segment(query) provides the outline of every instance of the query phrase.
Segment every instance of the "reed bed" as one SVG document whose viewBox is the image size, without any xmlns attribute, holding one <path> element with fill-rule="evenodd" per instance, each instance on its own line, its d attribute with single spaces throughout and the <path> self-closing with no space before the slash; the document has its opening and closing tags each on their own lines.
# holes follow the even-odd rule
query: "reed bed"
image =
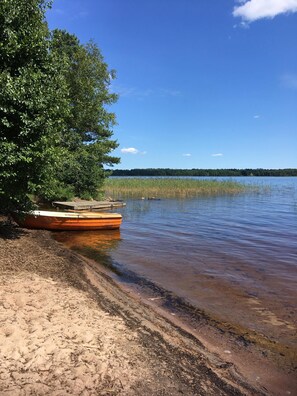
<svg viewBox="0 0 297 396">
<path fill-rule="evenodd" d="M 192 198 L 198 196 L 232 195 L 255 190 L 256 186 L 248 186 L 238 182 L 234 181 L 203 180 L 172 178 L 113 178 L 106 179 L 104 187 L 104 192 L 105 196 L 110 196 L 116 199 L 123 199 L 130 198 L 139 199 L 143 198 L 147 199 L 152 198 Z"/>
</svg>

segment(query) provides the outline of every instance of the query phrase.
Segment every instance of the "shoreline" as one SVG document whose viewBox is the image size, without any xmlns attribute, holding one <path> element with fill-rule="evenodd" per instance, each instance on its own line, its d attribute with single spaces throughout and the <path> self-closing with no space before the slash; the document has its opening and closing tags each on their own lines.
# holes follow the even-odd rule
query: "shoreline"
<svg viewBox="0 0 297 396">
<path fill-rule="evenodd" d="M 183 298 L 178 296 L 158 285 L 140 275 L 128 270 L 124 272 L 119 271 L 109 263 L 106 265 L 91 257 L 85 256 L 75 249 L 80 257 L 87 260 L 89 265 L 102 272 L 104 270 L 102 266 L 107 269 L 108 275 L 118 284 L 128 292 L 133 294 L 134 298 L 138 298 L 141 302 L 149 305 L 171 321 L 178 322 L 180 328 L 185 328 L 187 332 L 195 334 L 199 338 L 195 329 L 199 328 L 201 334 L 201 327 L 207 327 L 207 333 L 212 330 L 220 333 L 220 337 L 226 333 L 228 338 L 233 338 L 233 341 L 243 347 L 249 347 L 256 346 L 257 350 L 260 355 L 265 355 L 266 350 L 269 350 L 271 359 L 280 367 L 286 367 L 288 371 L 294 369 L 297 361 L 297 355 L 295 345 L 286 344 L 275 340 L 261 332 L 247 328 L 235 321 L 227 321 L 192 304 Z M 97 262 L 100 267 L 96 267 Z"/>
<path fill-rule="evenodd" d="M 118 394 L 135 395 L 146 394 L 159 395 L 253 395 L 294 394 L 297 388 L 293 374 L 276 369 L 265 356 L 261 358 L 248 346 L 234 344 L 231 334 L 223 334 L 206 319 L 194 330 L 178 316 L 162 309 L 159 298 L 141 295 L 119 285 L 108 275 L 108 271 L 94 262 L 66 249 L 63 245 L 53 240 L 49 232 L 26 230 L 2 224 L 0 239 L 0 277 L 4 286 L 2 296 L 5 301 L 0 308 L 1 329 L 0 334 L 0 350 L 15 336 L 15 344 L 7 349 L 0 366 L 0 395 L 54 394 L 61 395 L 68 393 L 86 395 L 99 394 L 114 395 Z M 21 345 L 18 340 L 15 324 L 19 319 L 23 329 Z M 60 345 L 55 352 L 43 349 L 44 345 L 50 349 L 48 340 Z M 254 364 L 259 364 L 259 378 L 253 378 Z M 64 301 L 60 306 L 60 294 L 65 292 Z M 260 366 L 266 363 L 260 376 Z M 252 365 L 244 370 L 249 360 Z M 54 320 L 55 316 L 58 320 L 60 328 Z M 22 353 L 17 349 L 25 346 Z M 33 305 L 36 298 L 40 303 Z M 36 334 L 38 342 L 34 344 Z M 36 347 L 30 349 L 32 343 Z"/>
</svg>

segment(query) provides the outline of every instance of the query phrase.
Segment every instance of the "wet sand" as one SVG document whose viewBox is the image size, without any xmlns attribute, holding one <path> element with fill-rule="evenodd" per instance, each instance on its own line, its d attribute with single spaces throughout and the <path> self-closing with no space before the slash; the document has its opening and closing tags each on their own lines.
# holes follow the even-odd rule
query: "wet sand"
<svg viewBox="0 0 297 396">
<path fill-rule="evenodd" d="M 265 354 L 265 345 L 258 348 L 256 344 L 248 341 L 226 325 L 224 329 L 212 320 L 197 312 L 193 313 L 192 323 L 182 316 L 182 309 L 164 309 L 160 303 L 160 294 L 139 294 L 124 289 L 115 283 L 104 268 L 100 268 L 98 264 L 66 249 L 51 238 L 50 232 L 25 230 L 0 222 L 0 395 L 173 395 L 294 395 L 297 391 L 294 373 L 291 363 L 287 365 L 285 361 L 276 361 L 269 351 Z"/>
</svg>

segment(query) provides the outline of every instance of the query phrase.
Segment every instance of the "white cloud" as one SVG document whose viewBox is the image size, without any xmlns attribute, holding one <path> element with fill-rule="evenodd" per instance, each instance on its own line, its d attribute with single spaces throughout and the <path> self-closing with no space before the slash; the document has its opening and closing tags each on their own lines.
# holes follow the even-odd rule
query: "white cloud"
<svg viewBox="0 0 297 396">
<path fill-rule="evenodd" d="M 186 153 L 182 155 L 185 157 L 191 157 L 191 154 L 190 153 Z"/>
<path fill-rule="evenodd" d="M 249 29 L 250 26 L 249 26 L 248 22 L 244 21 L 240 21 L 240 23 L 239 24 L 235 24 L 234 23 L 233 28 L 239 28 L 237 27 L 244 29 Z"/>
<path fill-rule="evenodd" d="M 292 89 L 297 89 L 297 74 L 283 74 L 285 75 L 281 76 L 281 82 L 284 87 Z"/>
<path fill-rule="evenodd" d="M 253 118 L 255 119 L 259 119 L 260 117 L 260 115 L 254 115 Z"/>
<path fill-rule="evenodd" d="M 124 154 L 137 154 L 144 155 L 148 152 L 144 151 L 139 151 L 138 149 L 131 147 L 129 148 L 122 148 L 120 151 Z"/>
<path fill-rule="evenodd" d="M 244 4 L 235 7 L 233 11 L 233 17 L 241 17 L 245 21 L 252 22 L 259 19 L 266 18 L 273 18 L 277 15 L 285 13 L 292 13 L 297 12 L 297 0 L 246 0 L 239 2 Z"/>
<path fill-rule="evenodd" d="M 130 154 L 138 154 L 139 152 L 139 150 L 135 148 L 131 147 L 132 148 L 125 148 L 121 149 L 121 152 L 125 154 L 127 153 Z"/>
<path fill-rule="evenodd" d="M 213 153 L 215 154 L 211 154 L 211 156 L 216 157 L 220 157 L 224 155 L 221 153 Z"/>
</svg>

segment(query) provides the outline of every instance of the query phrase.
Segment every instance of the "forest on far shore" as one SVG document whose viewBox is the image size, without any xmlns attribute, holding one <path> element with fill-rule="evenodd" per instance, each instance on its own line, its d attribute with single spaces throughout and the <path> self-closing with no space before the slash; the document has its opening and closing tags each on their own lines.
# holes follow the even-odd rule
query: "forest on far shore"
<svg viewBox="0 0 297 396">
<path fill-rule="evenodd" d="M 112 171 L 112 176 L 152 176 L 156 177 L 161 176 L 207 176 L 212 176 L 216 177 L 223 176 L 272 176 L 278 177 L 291 176 L 297 176 L 297 169 L 292 168 L 280 169 L 214 169 L 181 169 L 159 168 L 148 168 L 146 169 L 115 170 Z"/>
</svg>

